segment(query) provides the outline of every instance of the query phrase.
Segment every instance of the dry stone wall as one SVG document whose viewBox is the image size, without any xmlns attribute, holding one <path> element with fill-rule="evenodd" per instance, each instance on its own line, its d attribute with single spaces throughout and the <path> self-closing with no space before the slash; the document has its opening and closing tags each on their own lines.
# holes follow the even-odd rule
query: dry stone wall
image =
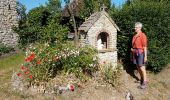
<svg viewBox="0 0 170 100">
<path fill-rule="evenodd" d="M 14 32 L 13 32 L 12 28 L 13 26 L 17 26 L 18 25 L 17 22 L 17 17 L 16 4 L 16 0 L 0 0 L 0 43 L 2 43 L 6 45 L 6 46 L 10 46 L 15 47 L 17 44 L 18 39 L 18 35 Z"/>
</svg>

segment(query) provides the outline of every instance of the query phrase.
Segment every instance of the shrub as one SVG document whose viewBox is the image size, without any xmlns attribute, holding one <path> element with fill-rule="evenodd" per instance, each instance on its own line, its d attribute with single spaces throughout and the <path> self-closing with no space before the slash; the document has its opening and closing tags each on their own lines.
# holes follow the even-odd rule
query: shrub
<svg viewBox="0 0 170 100">
<path fill-rule="evenodd" d="M 97 69 L 97 57 L 96 55 L 97 53 L 94 48 L 90 47 L 86 46 L 88 47 L 83 47 L 79 49 L 75 50 L 76 49 L 68 50 L 68 53 L 75 53 L 79 54 L 77 56 L 73 55 L 63 59 L 62 60 L 64 66 L 63 67 L 65 71 L 76 73 L 74 74 L 78 77 L 83 76 L 83 74 L 90 75 Z"/>
<path fill-rule="evenodd" d="M 6 46 L 2 43 L 0 43 L 0 56 L 3 54 L 8 53 L 15 50 L 14 49 L 14 48 Z"/>
</svg>

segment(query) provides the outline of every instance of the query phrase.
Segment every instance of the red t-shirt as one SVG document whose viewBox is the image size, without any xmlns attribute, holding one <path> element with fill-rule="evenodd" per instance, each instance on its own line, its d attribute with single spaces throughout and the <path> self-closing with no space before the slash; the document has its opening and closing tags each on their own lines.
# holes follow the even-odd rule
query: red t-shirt
<svg viewBox="0 0 170 100">
<path fill-rule="evenodd" d="M 139 35 L 135 34 L 133 37 L 132 42 L 132 48 L 135 48 L 142 49 L 143 52 L 143 48 L 147 46 L 147 38 L 145 34 L 141 32 L 142 33 L 137 34 Z"/>
</svg>

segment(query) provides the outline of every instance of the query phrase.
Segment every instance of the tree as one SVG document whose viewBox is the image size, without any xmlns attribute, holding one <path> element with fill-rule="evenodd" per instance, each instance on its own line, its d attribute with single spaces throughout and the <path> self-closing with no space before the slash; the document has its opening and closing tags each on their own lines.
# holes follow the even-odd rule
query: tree
<svg viewBox="0 0 170 100">
<path fill-rule="evenodd" d="M 111 4 L 111 0 L 83 0 L 84 5 L 81 9 L 81 17 L 84 18 L 88 17 L 93 13 L 99 11 L 100 11 L 101 6 L 104 4 L 108 9 L 108 10 L 112 7 Z"/>
<path fill-rule="evenodd" d="M 52 1 L 46 6 L 42 6 L 42 5 L 38 7 L 32 9 L 27 13 L 29 14 L 22 13 L 25 11 L 24 6 L 17 6 L 18 11 L 21 17 L 18 18 L 23 19 L 19 21 L 19 27 L 17 27 L 14 29 L 16 33 L 20 34 L 19 35 L 19 42 L 23 47 L 30 43 L 41 42 L 46 42 L 53 43 L 56 41 L 61 42 L 65 40 L 67 35 L 66 36 L 67 31 L 68 31 L 66 26 L 64 26 L 60 25 L 60 11 L 59 13 L 60 8 L 55 8 L 55 7 L 52 2 L 54 0 L 49 0 Z M 49 9 L 53 9 L 54 10 L 49 10 Z M 59 5 L 59 3 L 56 4 Z M 52 8 L 54 7 L 55 9 Z M 56 12 L 54 11 L 57 10 Z M 22 21 L 22 23 L 20 22 Z"/>
<path fill-rule="evenodd" d="M 50 12 L 53 14 L 53 13 L 56 14 L 54 13 L 59 13 L 61 10 L 61 0 L 48 0 L 48 3 L 46 3 L 47 8 L 49 11 Z"/>
<path fill-rule="evenodd" d="M 19 27 L 23 27 L 26 23 L 26 17 L 27 19 L 26 11 L 26 7 L 24 5 L 17 1 L 17 15 L 19 16 L 17 16 L 19 23 Z"/>
<path fill-rule="evenodd" d="M 70 2 L 70 0 L 65 0 L 66 5 L 66 9 L 67 8 L 73 22 L 74 31 L 75 35 L 75 40 L 74 41 L 76 46 L 78 46 L 78 35 L 76 22 L 75 17 L 75 12 L 74 14 L 77 4 L 76 6 L 72 6 L 71 3 L 74 3 L 74 1 Z M 76 1 L 75 2 L 76 4 Z"/>
</svg>

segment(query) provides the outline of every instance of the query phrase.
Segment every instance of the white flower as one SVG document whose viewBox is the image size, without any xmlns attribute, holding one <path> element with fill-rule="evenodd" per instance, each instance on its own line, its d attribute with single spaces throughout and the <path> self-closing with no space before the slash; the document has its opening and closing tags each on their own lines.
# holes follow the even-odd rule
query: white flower
<svg viewBox="0 0 170 100">
<path fill-rule="evenodd" d="M 93 61 L 96 61 L 96 57 L 93 57 Z"/>
<path fill-rule="evenodd" d="M 30 49 L 33 47 L 31 43 L 29 46 Z"/>
<path fill-rule="evenodd" d="M 45 46 L 49 47 L 49 44 L 47 43 L 45 43 Z"/>
<path fill-rule="evenodd" d="M 92 65 L 94 64 L 89 64 L 90 67 L 94 66 Z"/>
</svg>

